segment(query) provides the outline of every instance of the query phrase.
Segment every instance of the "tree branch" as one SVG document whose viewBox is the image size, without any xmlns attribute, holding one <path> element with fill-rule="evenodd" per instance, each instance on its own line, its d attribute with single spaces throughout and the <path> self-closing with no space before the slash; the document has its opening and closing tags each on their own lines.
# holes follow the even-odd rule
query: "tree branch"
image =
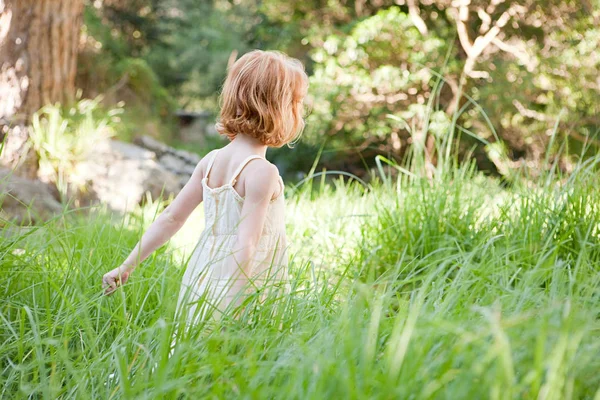
<svg viewBox="0 0 600 400">
<path fill-rule="evenodd" d="M 470 0 L 463 0 L 462 4 L 459 7 L 455 16 L 455 18 L 457 25 L 457 31 L 460 43 L 469 58 L 471 57 L 472 51 L 472 45 L 469 38 L 468 29 L 466 24 L 468 20 L 469 14 L 468 7 L 470 3 Z"/>
<path fill-rule="evenodd" d="M 491 29 L 489 29 L 485 35 L 477 37 L 473 44 L 472 52 L 474 57 L 478 57 L 489 44 L 497 37 L 501 30 L 506 24 L 514 13 L 515 6 L 511 6 L 509 9 L 502 14 Z"/>
<path fill-rule="evenodd" d="M 483 34 L 488 31 L 491 25 L 492 20 L 489 14 L 482 9 L 484 8 L 479 7 L 477 11 L 479 17 L 482 22 L 482 24 L 480 27 L 479 31 L 482 35 Z"/>
<path fill-rule="evenodd" d="M 478 58 L 481 54 L 500 33 L 502 28 L 507 24 L 511 17 L 517 14 L 526 11 L 525 7 L 513 3 L 506 11 L 504 11 L 491 28 L 489 28 L 485 34 L 478 36 L 471 44 L 468 33 L 467 24 L 469 13 L 470 0 L 461 0 L 458 6 L 457 14 L 455 18 L 457 26 L 457 31 L 461 45 L 467 54 L 467 59 L 463 71 L 463 76 L 473 76 L 473 69 Z M 491 23 L 491 17 L 482 8 L 478 8 L 478 13 L 485 25 Z M 496 5 L 504 0 L 497 0 L 492 3 L 494 10 Z"/>
<path fill-rule="evenodd" d="M 427 35 L 428 31 L 427 27 L 424 21 L 420 16 L 420 11 L 418 6 L 415 0 L 407 0 L 407 4 L 409 9 L 409 14 L 414 24 L 422 35 Z"/>
<path fill-rule="evenodd" d="M 505 42 L 497 37 L 493 39 L 492 43 L 499 48 L 499 49 L 512 55 L 525 65 L 530 72 L 536 67 L 535 59 L 532 59 L 526 51 L 514 45 Z"/>
<path fill-rule="evenodd" d="M 540 113 L 534 110 L 528 109 L 519 101 L 515 98 L 512 103 L 514 103 L 513 104 L 520 114 L 527 118 L 535 119 L 535 120 L 544 122 L 548 121 L 548 119 L 546 115 L 542 113 Z"/>
</svg>

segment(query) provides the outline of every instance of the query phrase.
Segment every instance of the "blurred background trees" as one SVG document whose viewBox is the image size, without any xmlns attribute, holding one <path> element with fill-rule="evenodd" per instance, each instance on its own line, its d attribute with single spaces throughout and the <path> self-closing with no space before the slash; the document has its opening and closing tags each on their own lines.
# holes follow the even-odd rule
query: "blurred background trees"
<svg viewBox="0 0 600 400">
<path fill-rule="evenodd" d="M 318 149 L 323 147 L 321 162 L 327 168 L 342 168 L 364 175 L 378 153 L 399 161 L 410 147 L 418 144 L 432 164 L 436 162 L 436 142 L 452 131 L 462 158 L 474 158 L 481 169 L 503 175 L 518 167 L 539 168 L 555 131 L 570 154 L 579 154 L 584 148 L 596 152 L 599 146 L 600 54 L 600 8 L 591 1 L 429 0 L 310 0 L 299 2 L 275 0 L 86 0 L 80 37 L 76 86 L 85 98 L 103 94 L 106 106 L 125 103 L 119 135 L 128 139 L 142 132 L 178 145 L 174 117 L 175 110 L 217 112 L 217 95 L 229 63 L 251 48 L 279 49 L 303 60 L 311 77 L 308 121 L 303 141 L 294 149 L 272 155 L 290 172 L 309 169 Z M 559 167 L 569 170 L 569 157 L 561 157 Z"/>
<path fill-rule="evenodd" d="M 82 20 L 83 0 L 48 1 L 44 0 L 0 0 L 0 137 L 2 144 L 1 158 L 3 163 L 13 168 L 18 168 L 20 173 L 30 177 L 35 176 L 37 169 L 36 154 L 28 146 L 28 127 L 32 114 L 46 104 L 57 102 L 68 102 L 74 98 L 78 47 Z"/>
</svg>

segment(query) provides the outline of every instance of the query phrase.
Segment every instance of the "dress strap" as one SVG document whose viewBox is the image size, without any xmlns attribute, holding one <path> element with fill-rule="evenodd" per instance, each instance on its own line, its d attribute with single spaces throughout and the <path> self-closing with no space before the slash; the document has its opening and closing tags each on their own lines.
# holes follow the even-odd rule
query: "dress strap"
<svg viewBox="0 0 600 400">
<path fill-rule="evenodd" d="M 214 155 L 213 156 L 209 162 L 209 164 L 207 168 L 207 170 L 205 174 L 204 178 L 208 178 L 208 176 L 210 172 L 216 157 L 217 153 L 218 153 L 219 149 L 218 149 L 214 151 Z"/>
<path fill-rule="evenodd" d="M 233 175 L 230 183 L 232 186 L 235 185 L 238 176 L 246 165 L 252 160 L 255 159 L 263 159 L 263 157 L 256 155 L 252 155 L 248 157 L 238 166 L 238 167 L 234 173 Z"/>
</svg>

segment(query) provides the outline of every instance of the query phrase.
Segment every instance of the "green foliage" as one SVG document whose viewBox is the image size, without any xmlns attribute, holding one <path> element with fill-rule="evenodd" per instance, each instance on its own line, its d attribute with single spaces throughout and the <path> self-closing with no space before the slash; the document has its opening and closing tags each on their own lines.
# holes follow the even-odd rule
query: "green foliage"
<svg viewBox="0 0 600 400">
<path fill-rule="evenodd" d="M 304 136 L 307 152 L 325 146 L 321 162 L 329 168 L 345 168 L 366 175 L 365 170 L 374 165 L 364 162 L 379 154 L 399 161 L 415 143 L 425 146 L 442 133 L 449 135 L 461 151 L 461 159 L 475 158 L 480 169 L 509 176 L 524 166 L 532 170 L 541 169 L 551 135 L 557 128 L 568 148 L 559 164 L 564 171 L 572 170 L 572 154 L 594 154 L 600 147 L 598 111 L 600 89 L 596 78 L 600 61 L 597 56 L 600 35 L 597 26 L 600 10 L 590 3 L 567 0 L 487 2 L 483 1 L 457 2 L 442 0 L 409 3 L 404 1 L 352 2 L 334 1 L 286 2 L 278 0 L 255 1 L 139 0 L 132 2 L 88 5 L 86 12 L 86 34 L 97 41 L 98 62 L 84 62 L 84 69 L 101 71 L 89 77 L 108 76 L 106 90 L 118 82 L 125 70 L 114 71 L 113 66 L 125 64 L 142 73 L 144 85 L 132 84 L 140 92 L 140 105 L 150 102 L 149 112 L 140 114 L 139 120 L 149 120 L 149 115 L 165 113 L 172 105 L 166 98 L 173 96 L 181 108 L 217 110 L 216 98 L 229 61 L 253 48 L 277 48 L 303 60 L 311 76 L 310 102 L 312 109 Z M 300 150 L 297 158 L 289 159 L 288 168 L 306 170 Z M 426 148 L 433 163 L 438 155 Z M 148 67 L 158 79 L 148 79 Z"/>
<path fill-rule="evenodd" d="M 87 99 L 80 100 L 72 106 L 67 108 L 58 105 L 47 105 L 33 115 L 31 128 L 29 133 L 31 143 L 39 158 L 40 174 L 55 184 L 62 196 L 66 197 L 68 186 L 69 176 L 73 173 L 76 163 L 83 160 L 92 149 L 100 142 L 115 135 L 115 128 L 120 120 L 119 115 L 123 113 L 123 108 L 104 109 L 99 105 L 101 97 L 93 100 Z"/>
<path fill-rule="evenodd" d="M 600 99 L 600 86 L 589 83 L 594 81 L 600 62 L 594 49 L 600 47 L 600 32 L 595 26 L 597 17 L 587 16 L 574 22 L 569 20 L 571 26 L 546 32 L 546 40 L 531 41 L 531 46 L 518 62 L 513 59 L 500 59 L 494 62 L 495 69 L 489 71 L 490 77 L 486 83 L 478 85 L 479 89 L 473 96 L 485 108 L 504 139 L 514 148 L 538 152 L 538 158 L 558 116 L 563 116 L 558 123 L 565 137 L 569 137 L 573 153 L 579 153 L 585 144 L 592 144 L 596 152 L 600 144 L 600 123 L 598 119 L 598 99 Z M 508 97 L 500 91 L 501 87 L 513 87 Z M 522 65 L 526 58 L 531 65 Z"/>
<path fill-rule="evenodd" d="M 178 107 L 176 100 L 160 80 L 159 75 L 141 56 L 146 45 L 157 45 L 152 41 L 142 45 L 136 38 L 128 36 L 139 33 L 135 25 L 125 27 L 118 24 L 123 22 L 119 13 L 112 8 L 99 10 L 90 6 L 85 9 L 83 33 L 84 45 L 80 52 L 77 85 L 82 88 L 84 97 L 104 96 L 103 104 L 108 107 L 120 104 L 125 105 L 121 123 L 117 132 L 119 139 L 130 140 L 137 135 L 145 133 L 168 142 L 173 136 L 175 123 L 173 114 Z M 115 18 L 109 23 L 104 11 Z M 124 30 L 130 33 L 125 34 Z"/>
<path fill-rule="evenodd" d="M 172 0 L 160 2 L 149 0 L 144 0 L 101 9 L 103 21 L 119 33 L 121 40 L 126 43 L 127 55 L 134 54 L 147 62 L 159 77 L 161 84 L 176 95 L 181 105 L 188 107 L 216 107 L 216 93 L 222 83 L 227 65 L 231 56 L 248 51 L 256 40 L 253 30 L 262 20 L 255 1 L 230 2 L 226 1 Z"/>
<path fill-rule="evenodd" d="M 399 159 L 415 141 L 411 131 L 421 131 L 424 140 L 435 133 L 412 128 L 421 126 L 429 120 L 411 111 L 434 98 L 434 111 L 446 113 L 446 119 L 454 120 L 452 137 L 459 140 L 465 156 L 479 142 L 474 155 L 480 168 L 508 174 L 526 164 L 538 170 L 542 165 L 549 139 L 557 123 L 561 135 L 569 138 L 568 146 L 572 154 L 580 154 L 585 147 L 592 155 L 599 147 L 598 101 L 600 89 L 596 81 L 598 58 L 592 49 L 598 48 L 597 22 L 600 10 L 589 2 L 555 1 L 542 3 L 536 0 L 492 3 L 475 1 L 461 3 L 443 0 L 416 2 L 412 14 L 407 2 L 350 3 L 335 1 L 282 3 L 275 0 L 264 2 L 265 13 L 271 20 L 288 23 L 308 47 L 313 62 L 310 93 L 314 104 L 307 128 L 307 138 L 317 143 L 329 138 L 328 149 L 336 150 L 325 163 L 330 166 L 356 164 L 377 154 Z M 505 149 L 504 154 L 514 161 L 508 168 L 488 156 L 490 143 L 501 141 L 496 147 Z M 397 127 L 386 121 L 387 113 L 401 117 L 408 122 Z M 565 170 L 572 169 L 568 155 L 560 162 Z M 480 105 L 474 108 L 469 99 L 473 99 Z M 458 22 L 465 17 L 462 31 Z M 437 86 L 438 74 L 443 84 Z"/>
<path fill-rule="evenodd" d="M 171 117 L 171 113 L 176 109 L 176 103 L 165 88 L 161 86 L 156 74 L 143 59 L 127 58 L 118 63 L 116 68 L 120 76 L 126 76 L 128 88 L 134 91 L 140 102 L 148 105 L 151 113 L 156 117 L 163 119 L 167 119 Z"/>
<path fill-rule="evenodd" d="M 330 35 L 324 39 L 318 36 L 312 38 L 314 48 L 311 58 L 315 61 L 314 72 L 310 80 L 313 103 L 308 123 L 307 140 L 319 143 L 324 134 L 331 137 L 331 147 L 375 145 L 388 140 L 392 132 L 398 132 L 398 128 L 387 119 L 387 115 L 404 111 L 412 104 L 424 104 L 429 96 L 432 75 L 429 69 L 443 64 L 446 49 L 443 41 L 435 37 L 422 37 L 410 20 L 398 7 L 391 7 L 353 25 L 350 32 Z M 321 47 L 316 45 L 322 40 Z"/>
</svg>

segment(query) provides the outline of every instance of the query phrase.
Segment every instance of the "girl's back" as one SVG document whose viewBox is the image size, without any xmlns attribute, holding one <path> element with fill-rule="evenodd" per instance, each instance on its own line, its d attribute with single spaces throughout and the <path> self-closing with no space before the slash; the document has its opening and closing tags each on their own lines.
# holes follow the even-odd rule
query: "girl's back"
<svg viewBox="0 0 600 400">
<path fill-rule="evenodd" d="M 210 173 L 205 173 L 207 187 L 214 189 L 229 185 L 233 182 L 233 189 L 241 198 L 245 197 L 245 184 L 254 185 L 260 184 L 270 172 L 277 174 L 278 181 L 282 181 L 277 168 L 262 156 L 252 151 L 247 144 L 235 142 L 228 145 L 220 149 L 212 151 L 206 156 L 209 160 L 209 165 Z"/>
<path fill-rule="evenodd" d="M 243 271 L 230 261 L 235 248 L 241 223 L 247 190 L 270 184 L 264 180 L 270 180 L 276 168 L 261 156 L 249 152 L 242 140 L 212 152 L 208 155 L 208 166 L 202 179 L 205 217 L 205 227 L 200 237 L 184 274 L 178 300 L 177 311 L 186 302 L 188 306 L 186 319 L 193 322 L 198 318 L 203 318 L 207 312 L 220 313 L 233 302 L 237 305 L 236 298 L 241 301 L 240 288 L 250 281 L 251 287 L 259 288 L 272 283 L 278 283 L 287 279 L 287 268 L 283 182 L 277 172 L 277 181 L 280 187 L 279 191 L 270 198 L 263 227 L 250 263 Z"/>
</svg>

